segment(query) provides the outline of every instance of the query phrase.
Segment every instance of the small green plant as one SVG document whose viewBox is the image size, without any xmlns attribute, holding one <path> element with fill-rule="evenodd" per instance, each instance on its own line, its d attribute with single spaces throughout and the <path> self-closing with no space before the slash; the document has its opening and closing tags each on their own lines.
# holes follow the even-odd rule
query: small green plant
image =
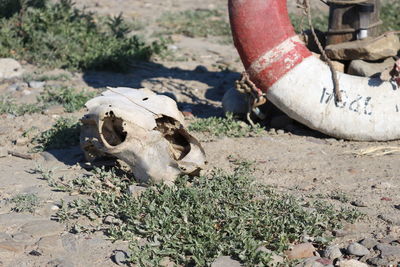
<svg viewBox="0 0 400 267">
<path fill-rule="evenodd" d="M 38 81 L 67 81 L 71 79 L 71 75 L 67 73 L 53 74 L 43 74 L 29 73 L 25 73 L 22 78 L 25 81 L 23 82 Z"/>
<path fill-rule="evenodd" d="M 20 116 L 26 114 L 30 114 L 42 111 L 43 107 L 39 105 L 35 104 L 17 104 L 14 99 L 13 99 L 8 96 L 0 96 L 0 114 L 11 114 L 15 116 Z"/>
<path fill-rule="evenodd" d="M 310 28 L 309 26 L 307 17 L 302 15 L 292 13 L 288 15 L 290 18 L 296 33 L 300 33 L 305 30 Z M 314 28 L 319 30 L 325 33 L 328 29 L 328 16 L 323 14 L 320 15 L 314 16 L 312 18 L 312 24 Z"/>
<path fill-rule="evenodd" d="M 400 29 L 400 12 L 399 14 L 400 6 L 400 2 L 396 0 L 391 0 L 386 2 L 382 5 L 381 10 L 380 16 L 383 22 L 383 26 L 382 27 L 384 31 L 399 31 Z"/>
<path fill-rule="evenodd" d="M 297 242 L 305 234 L 320 240 L 328 240 L 323 233 L 340 227 L 343 220 L 353 221 L 359 217 L 351 210 L 337 210 L 330 206 L 321 202 L 303 204 L 291 196 L 277 194 L 269 188 L 255 182 L 252 176 L 253 166 L 247 162 L 235 162 L 236 168 L 232 174 L 216 169 L 209 175 L 195 178 L 181 177 L 172 186 L 160 185 L 151 186 L 139 196 L 132 196 L 128 188 L 132 183 L 131 177 L 116 174 L 116 170 L 95 169 L 93 176 L 79 177 L 69 182 L 60 181 L 68 190 L 83 193 L 90 196 L 63 204 L 57 215 L 60 221 L 70 221 L 74 232 L 103 230 L 113 239 L 122 239 L 131 241 L 131 261 L 140 266 L 159 266 L 162 259 L 167 256 L 178 265 L 191 266 L 206 266 L 220 255 L 229 255 L 241 261 L 247 266 L 267 266 L 271 255 L 257 249 L 262 246 L 280 254 L 292 243 Z M 86 224 L 76 224 L 76 218 L 82 222 L 82 216 L 88 218 Z M 145 242 L 138 243 L 139 238 Z"/>
<path fill-rule="evenodd" d="M 330 196 L 331 199 L 337 200 L 343 203 L 346 203 L 350 201 L 350 200 L 347 194 L 341 191 L 333 191 L 335 192 L 331 192 L 329 196 Z"/>
<path fill-rule="evenodd" d="M 121 16 L 110 18 L 107 22 L 95 19 L 94 14 L 75 8 L 71 0 L 60 0 L 55 3 L 48 3 L 42 8 L 33 8 L 23 9 L 18 13 L 9 18 L 0 19 L 0 56 L 27 60 L 32 63 L 39 64 L 55 68 L 80 69 L 104 69 L 116 71 L 125 71 L 132 60 L 147 60 L 153 55 L 165 48 L 161 42 L 154 42 L 148 45 L 136 35 L 131 36 L 128 29 Z"/>
<path fill-rule="evenodd" d="M 214 136 L 219 137 L 223 136 L 232 137 L 238 137 L 257 136 L 262 134 L 263 128 L 257 124 L 253 128 L 249 125 L 242 121 L 236 120 L 233 115 L 228 113 L 225 118 L 219 117 L 213 117 L 202 119 L 198 119 L 190 124 L 188 128 L 191 131 L 198 132 L 202 132 Z"/>
<path fill-rule="evenodd" d="M 45 87 L 44 91 L 38 98 L 39 102 L 50 104 L 59 104 L 63 106 L 66 112 L 73 112 L 78 110 L 84 107 L 84 105 L 89 99 L 93 98 L 96 94 L 96 92 L 78 91 L 74 88 L 64 86 L 59 88 L 55 87 Z"/>
<path fill-rule="evenodd" d="M 79 144 L 80 127 L 80 123 L 74 118 L 59 118 L 51 128 L 41 133 L 37 136 L 32 139 L 32 143 L 36 146 L 33 149 L 34 152 L 44 151 L 50 149 L 58 149 L 65 148 Z"/>
<path fill-rule="evenodd" d="M 28 212 L 33 213 L 40 203 L 40 201 L 37 195 L 35 194 L 20 194 L 10 199 L 10 202 L 14 204 L 14 206 L 11 211 L 20 212 Z"/>
<path fill-rule="evenodd" d="M 216 10 L 202 9 L 195 10 L 188 10 L 177 13 L 167 13 L 162 16 L 159 20 L 160 26 L 164 28 L 167 34 L 181 34 L 190 37 L 197 37 L 220 36 L 226 36 L 231 34 L 229 25 L 222 15 L 220 11 Z"/>
</svg>

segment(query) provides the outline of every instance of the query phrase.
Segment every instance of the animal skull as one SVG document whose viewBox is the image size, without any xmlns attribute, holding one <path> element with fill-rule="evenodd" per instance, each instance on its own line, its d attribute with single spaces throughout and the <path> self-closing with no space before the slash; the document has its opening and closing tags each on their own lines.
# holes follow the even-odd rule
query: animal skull
<svg viewBox="0 0 400 267">
<path fill-rule="evenodd" d="M 99 157 L 110 156 L 120 159 L 129 165 L 137 179 L 142 182 L 172 182 L 180 174 L 196 175 L 205 165 L 205 153 L 199 142 L 184 129 L 184 118 L 178 109 L 175 101 L 165 95 L 158 95 L 148 89 L 110 88 L 98 97 L 89 100 L 86 104 L 88 112 L 82 119 L 81 136 L 80 140 L 82 149 L 88 161 L 93 161 Z"/>
</svg>

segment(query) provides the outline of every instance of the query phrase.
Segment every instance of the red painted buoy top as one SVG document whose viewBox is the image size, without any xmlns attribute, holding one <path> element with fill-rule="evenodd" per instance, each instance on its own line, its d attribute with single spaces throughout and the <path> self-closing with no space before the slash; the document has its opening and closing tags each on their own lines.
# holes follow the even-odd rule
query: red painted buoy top
<svg viewBox="0 0 400 267">
<path fill-rule="evenodd" d="M 287 12 L 286 0 L 229 0 L 229 10 L 231 26 L 234 42 L 246 70 L 250 75 L 253 82 L 264 92 L 284 75 L 312 54 L 299 39 L 295 33 Z"/>
</svg>

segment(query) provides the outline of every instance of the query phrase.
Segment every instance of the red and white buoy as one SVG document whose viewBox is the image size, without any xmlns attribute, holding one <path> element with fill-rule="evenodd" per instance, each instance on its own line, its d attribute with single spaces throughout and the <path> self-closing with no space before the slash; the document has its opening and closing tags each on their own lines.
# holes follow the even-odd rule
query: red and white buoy
<svg viewBox="0 0 400 267">
<path fill-rule="evenodd" d="M 231 26 L 235 45 L 239 53 L 245 68 L 251 79 L 266 95 L 269 100 L 289 116 L 311 128 L 332 136 L 345 139 L 373 141 L 400 139 L 400 89 L 396 83 L 383 81 L 378 78 L 367 78 L 338 73 L 342 102 L 335 103 L 332 78 L 330 69 L 324 62 L 313 56 L 297 36 L 289 19 L 285 0 L 229 0 L 229 9 Z"/>
</svg>

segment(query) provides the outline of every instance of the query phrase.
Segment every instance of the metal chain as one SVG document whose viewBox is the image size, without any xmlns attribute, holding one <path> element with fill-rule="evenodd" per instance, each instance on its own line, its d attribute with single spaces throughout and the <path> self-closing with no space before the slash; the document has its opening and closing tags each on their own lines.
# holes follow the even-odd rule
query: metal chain
<svg viewBox="0 0 400 267">
<path fill-rule="evenodd" d="M 266 103 L 267 99 L 264 93 L 251 81 L 249 76 L 247 72 L 242 72 L 241 77 L 239 80 L 235 81 L 235 89 L 246 96 L 248 104 L 248 110 L 247 108 L 246 118 L 250 125 L 254 127 L 255 125 L 250 116 L 252 111 L 257 108 L 257 107 Z"/>
</svg>

